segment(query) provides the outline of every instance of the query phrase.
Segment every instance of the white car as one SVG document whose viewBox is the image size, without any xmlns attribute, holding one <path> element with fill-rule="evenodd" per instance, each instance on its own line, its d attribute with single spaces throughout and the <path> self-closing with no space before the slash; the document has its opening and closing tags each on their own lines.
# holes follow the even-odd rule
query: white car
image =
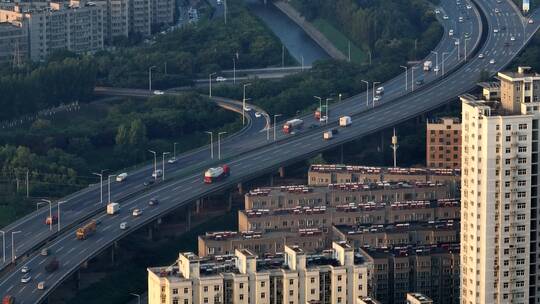
<svg viewBox="0 0 540 304">
<path fill-rule="evenodd" d="M 327 116 L 321 116 L 319 120 L 321 122 L 326 122 L 327 120 Z"/>
<path fill-rule="evenodd" d="M 439 9 L 435 9 L 434 13 L 435 11 L 435 14 L 440 14 L 440 10 Z"/>
<path fill-rule="evenodd" d="M 169 164 L 173 164 L 176 163 L 177 159 L 173 157 L 174 158 L 170 158 L 168 161 Z"/>
<path fill-rule="evenodd" d="M 247 106 L 243 108 L 245 109 L 244 110 L 248 112 L 252 110 L 252 108 L 248 106 Z"/>
<path fill-rule="evenodd" d="M 515 37 L 513 35 L 510 39 L 511 41 L 515 41 Z"/>
<path fill-rule="evenodd" d="M 500 31 L 497 29 L 493 29 L 494 34 L 495 33 L 498 33 Z"/>
<path fill-rule="evenodd" d="M 454 43 L 455 45 L 459 45 L 460 44 L 459 40 L 455 40 Z"/>
<path fill-rule="evenodd" d="M 120 229 L 122 230 L 126 230 L 129 226 L 127 222 L 123 222 L 121 223 L 120 224 Z"/>
<path fill-rule="evenodd" d="M 164 95 L 164 92 L 160 90 L 156 90 L 152 93 L 154 93 L 154 95 Z"/>
<path fill-rule="evenodd" d="M 472 6 L 468 4 L 467 3 L 466 8 L 470 10 L 471 8 L 472 10 Z"/>
<path fill-rule="evenodd" d="M 458 18 L 458 22 L 462 23 L 464 20 L 462 16 L 461 16 Z"/>
<path fill-rule="evenodd" d="M 381 96 L 380 95 L 376 95 L 373 99 L 374 102 L 377 101 L 381 100 Z"/>
<path fill-rule="evenodd" d="M 495 64 L 495 59 L 491 59 L 489 63 L 491 64 Z"/>
<path fill-rule="evenodd" d="M 444 15 L 443 18 L 444 20 L 448 20 L 450 18 L 446 15 Z"/>
<path fill-rule="evenodd" d="M 30 268 L 27 266 L 23 266 L 21 269 L 21 273 L 28 273 L 30 272 Z"/>
<path fill-rule="evenodd" d="M 259 118 L 263 115 L 259 112 L 256 112 L 255 115 L 255 117 Z"/>
<path fill-rule="evenodd" d="M 31 281 L 31 276 L 27 273 L 22 277 L 21 278 L 21 283 L 27 283 Z"/>
<path fill-rule="evenodd" d="M 453 36 L 454 32 L 452 28 L 451 30 L 449 30 L 448 34 L 449 36 Z"/>
<path fill-rule="evenodd" d="M 220 76 L 219 75 L 216 79 L 217 82 L 224 82 L 228 80 L 224 77 Z"/>
<path fill-rule="evenodd" d="M 483 59 L 484 57 L 484 56 L 481 52 L 478 56 L 479 59 Z"/>
<path fill-rule="evenodd" d="M 499 12 L 500 14 L 500 10 L 497 8 L 495 8 L 494 12 L 498 14 Z"/>
<path fill-rule="evenodd" d="M 141 209 L 136 208 L 136 209 L 133 210 L 132 215 L 135 217 L 139 216 L 143 213 Z"/>
<path fill-rule="evenodd" d="M 529 24 L 533 24 L 534 22 L 534 20 L 533 19 L 529 19 L 528 22 Z"/>
<path fill-rule="evenodd" d="M 436 73 L 440 72 L 439 71 L 439 67 L 436 67 L 432 70 Z"/>
</svg>

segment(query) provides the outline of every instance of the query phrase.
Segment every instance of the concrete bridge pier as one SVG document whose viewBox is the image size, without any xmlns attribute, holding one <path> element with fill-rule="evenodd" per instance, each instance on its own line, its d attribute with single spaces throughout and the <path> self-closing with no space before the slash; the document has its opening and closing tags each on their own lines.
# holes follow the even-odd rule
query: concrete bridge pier
<svg viewBox="0 0 540 304">
<path fill-rule="evenodd" d="M 243 194 L 243 187 L 242 183 L 238 183 L 237 186 L 239 194 Z"/>
<path fill-rule="evenodd" d="M 341 144 L 340 147 L 340 163 L 343 164 L 344 162 L 344 144 Z"/>
<path fill-rule="evenodd" d="M 76 271 L 75 276 L 75 282 L 76 290 L 80 290 L 81 273 L 80 269 Z"/>
<path fill-rule="evenodd" d="M 187 206 L 186 209 L 186 231 L 189 231 L 191 228 L 191 210 L 190 206 Z"/>
<path fill-rule="evenodd" d="M 274 185 L 274 175 L 272 174 L 271 173 L 269 177 L 270 179 L 269 183 L 272 188 Z"/>
<path fill-rule="evenodd" d="M 88 267 L 89 261 L 84 261 L 86 262 L 83 262 L 80 268 L 83 269 L 87 269 Z"/>
<path fill-rule="evenodd" d="M 279 174 L 280 178 L 284 178 L 285 176 L 285 167 L 280 167 L 279 170 Z"/>
<path fill-rule="evenodd" d="M 159 225 L 162 223 L 162 219 L 160 216 L 158 219 L 157 217 L 156 224 Z"/>
<path fill-rule="evenodd" d="M 116 240 L 111 247 L 111 264 L 114 265 L 115 265 L 115 255 L 116 249 L 118 249 L 119 245 L 118 247 L 118 243 Z"/>
<path fill-rule="evenodd" d="M 149 226 L 148 224 L 147 233 L 148 231 L 147 238 L 150 241 L 154 240 L 153 239 L 153 235 L 154 227 L 151 223 Z"/>
<path fill-rule="evenodd" d="M 196 209 L 195 213 L 198 214 L 200 213 L 201 205 L 203 198 L 199 199 L 197 199 L 195 205 L 196 205 Z"/>
<path fill-rule="evenodd" d="M 229 191 L 228 197 L 227 210 L 227 211 L 231 211 L 232 207 L 232 203 L 233 197 L 232 191 Z"/>
</svg>

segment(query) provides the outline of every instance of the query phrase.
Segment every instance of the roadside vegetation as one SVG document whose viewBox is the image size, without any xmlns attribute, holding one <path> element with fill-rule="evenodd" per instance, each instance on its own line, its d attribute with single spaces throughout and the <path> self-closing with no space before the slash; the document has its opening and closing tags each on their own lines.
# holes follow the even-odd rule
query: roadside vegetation
<svg viewBox="0 0 540 304">
<path fill-rule="evenodd" d="M 178 142 L 177 154 L 202 145 L 208 141 L 208 136 L 202 132 L 209 130 L 222 130 L 233 133 L 241 127 L 236 114 L 222 109 L 196 93 L 186 93 L 178 96 L 156 96 L 146 100 L 136 99 L 124 99 L 82 104 L 78 110 L 60 113 L 12 128 L 0 130 L 0 181 L 4 191 L 0 191 L 0 201 L 6 203 L 3 215 L 0 219 L 0 227 L 29 210 L 21 209 L 21 204 L 16 204 L 17 198 L 23 198 L 26 192 L 25 184 L 27 169 L 29 175 L 30 195 L 34 197 L 52 196 L 59 197 L 68 194 L 96 181 L 92 173 L 106 168 L 111 172 L 143 162 L 151 157 L 146 149 L 150 148 L 160 151 L 173 151 L 173 142 Z"/>
</svg>

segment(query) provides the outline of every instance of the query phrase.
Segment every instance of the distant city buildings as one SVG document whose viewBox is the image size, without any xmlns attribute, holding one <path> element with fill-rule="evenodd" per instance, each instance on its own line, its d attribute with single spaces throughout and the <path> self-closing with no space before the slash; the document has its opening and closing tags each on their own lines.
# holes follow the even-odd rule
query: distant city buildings
<svg viewBox="0 0 540 304">
<path fill-rule="evenodd" d="M 260 257 L 246 249 L 236 250 L 234 255 L 201 258 L 192 253 L 181 253 L 175 266 L 148 268 L 148 304 L 204 303 L 213 304 L 261 304 L 290 303 L 294 304 L 315 303 L 339 304 L 354 303 L 359 299 L 367 296 L 368 284 L 368 267 L 363 256 L 357 253 L 346 243 L 333 242 L 331 250 L 310 254 L 297 247 L 285 247 L 282 254 L 270 256 Z"/>
<path fill-rule="evenodd" d="M 537 290 L 540 277 L 540 266 L 536 260 L 539 252 L 538 223 L 538 134 L 540 115 L 540 75 L 533 73 L 526 67 L 519 67 L 516 72 L 499 72 L 501 101 L 488 101 L 479 99 L 471 95 L 462 95 L 462 126 L 463 130 L 461 236 L 461 303 L 539 303 L 540 294 Z"/>
<path fill-rule="evenodd" d="M 317 164 L 311 166 L 308 172 L 308 184 L 312 186 L 326 186 L 330 184 L 358 182 L 365 183 L 382 182 L 400 182 L 404 181 L 411 182 L 439 182 L 444 183 L 453 182 L 458 186 L 460 179 L 460 169 L 426 168 L 404 168 L 356 166 L 344 165 L 327 165 Z"/>
<path fill-rule="evenodd" d="M 435 121 L 427 122 L 426 131 L 426 165 L 431 168 L 461 169 L 461 124 L 459 120 L 460 119 L 444 117 Z"/>
<path fill-rule="evenodd" d="M 388 248 L 359 248 L 362 255 L 366 257 L 369 267 L 368 293 L 370 297 L 374 298 L 382 303 L 397 304 L 404 303 L 408 292 L 415 291 L 428 295 L 434 301 L 430 303 L 451 304 L 465 303 L 460 301 L 459 293 L 460 279 L 460 258 L 459 243 L 431 246 L 407 246 Z"/>
<path fill-rule="evenodd" d="M 67 50 L 77 53 L 92 53 L 103 49 L 106 41 L 111 41 L 118 37 L 127 37 L 133 34 L 147 36 L 152 33 L 152 26 L 167 25 L 173 24 L 174 0 L 110 0 L 102 1 L 72 0 L 67 2 L 0 3 L 0 62 L 12 62 L 16 64 L 24 60 L 40 61 L 44 60 L 53 52 L 59 50 Z"/>
</svg>

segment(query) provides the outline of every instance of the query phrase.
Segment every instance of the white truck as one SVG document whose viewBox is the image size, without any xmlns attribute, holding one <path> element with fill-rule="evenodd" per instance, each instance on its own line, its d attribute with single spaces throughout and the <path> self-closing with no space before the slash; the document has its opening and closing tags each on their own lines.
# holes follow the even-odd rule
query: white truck
<svg viewBox="0 0 540 304">
<path fill-rule="evenodd" d="M 323 139 L 325 140 L 329 140 L 333 138 L 333 134 L 332 131 L 327 131 L 323 133 Z"/>
<path fill-rule="evenodd" d="M 118 175 L 117 174 L 116 181 L 118 182 L 122 182 L 127 178 L 128 174 L 126 173 L 122 173 Z"/>
<path fill-rule="evenodd" d="M 342 116 L 341 118 L 340 116 L 339 123 L 340 127 L 346 127 L 352 124 L 352 120 L 350 116 Z"/>
<path fill-rule="evenodd" d="M 120 205 L 117 203 L 112 202 L 107 205 L 107 214 L 112 215 L 113 215 L 119 212 L 120 208 Z"/>
<path fill-rule="evenodd" d="M 426 61 L 425 61 L 423 66 L 423 70 L 425 71 L 429 71 L 431 70 L 433 65 L 432 61 L 428 61 L 430 60 Z"/>
</svg>

